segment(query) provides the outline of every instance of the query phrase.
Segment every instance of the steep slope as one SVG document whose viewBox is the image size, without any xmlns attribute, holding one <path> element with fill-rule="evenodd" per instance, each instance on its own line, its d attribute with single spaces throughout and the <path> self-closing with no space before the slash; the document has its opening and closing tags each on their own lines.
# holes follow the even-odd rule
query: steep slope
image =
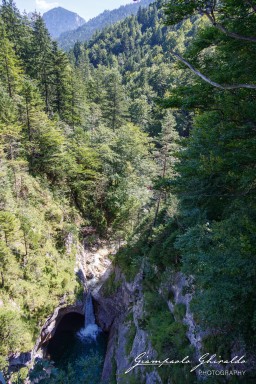
<svg viewBox="0 0 256 384">
<path fill-rule="evenodd" d="M 184 21 L 184 13 L 176 14 L 172 28 L 163 27 L 161 0 L 141 10 L 138 14 L 107 28 L 86 44 L 75 44 L 72 60 L 76 67 L 72 68 L 66 57 L 49 38 L 39 17 L 31 28 L 20 17 L 13 22 L 15 15 L 3 6 L 0 13 L 5 25 L 7 35 L 0 47 L 0 201 L 0 248 L 2 301 L 0 307 L 1 368 L 6 366 L 6 355 L 30 348 L 40 326 L 54 306 L 72 300 L 79 289 L 72 278 L 73 253 L 69 254 L 72 237 L 94 247 L 97 231 L 103 236 L 114 236 L 118 242 L 128 241 L 113 258 L 114 270 L 95 299 L 96 315 L 102 328 L 110 332 L 103 378 L 122 384 L 125 370 L 140 352 L 149 351 L 149 359 L 183 359 L 185 355 L 197 360 L 197 351 L 229 360 L 235 356 L 246 355 L 247 366 L 223 365 L 223 370 L 246 370 L 246 377 L 220 377 L 210 382 L 254 383 L 255 351 L 256 276 L 255 259 L 256 242 L 255 159 L 255 89 L 239 89 L 229 92 L 206 84 L 176 63 L 171 54 L 172 50 L 178 51 L 203 73 L 221 84 L 255 84 L 256 52 L 253 44 L 224 37 L 206 24 L 202 24 L 196 37 L 193 32 L 197 23 L 193 13 Z M 188 366 L 174 365 L 153 369 L 146 367 L 140 377 L 135 370 L 126 378 L 128 383 L 181 383 L 194 384 L 199 381 L 188 370 Z M 248 5 L 241 5 L 235 10 L 224 0 L 220 12 L 224 26 L 234 32 L 239 24 L 242 35 L 253 36 L 255 17 Z M 63 383 L 63 372 L 49 371 L 57 376 L 39 382 L 51 384 Z M 64 375 L 71 384 L 82 384 L 93 381 L 72 379 L 72 368 Z M 166 112 L 158 107 L 156 99 L 173 110 Z M 89 279 L 93 279 L 93 271 L 85 259 Z M 176 130 L 186 136 L 180 139 Z M 179 10 L 170 8 L 171 15 Z M 150 162 L 153 157 L 157 170 Z M 153 136 L 150 140 L 145 132 Z"/>
<path fill-rule="evenodd" d="M 240 355 L 244 343 L 248 358 L 248 372 L 255 381 L 254 363 L 251 359 L 255 349 L 255 255 L 255 193 L 255 152 L 251 144 L 255 139 L 255 117 L 252 112 L 252 99 L 256 90 L 245 90 L 237 88 L 236 92 L 222 91 L 207 85 L 182 66 L 175 63 L 170 51 L 179 52 L 211 79 L 221 84 L 255 84 L 255 49 L 253 45 L 225 37 L 211 27 L 202 23 L 190 47 L 188 43 L 193 36 L 191 32 L 199 20 L 190 15 L 178 29 L 175 20 L 172 24 L 172 29 L 163 26 L 160 12 L 153 3 L 148 9 L 104 30 L 83 47 L 76 45 L 74 52 L 76 63 L 87 63 L 88 59 L 98 73 L 105 67 L 117 66 L 130 97 L 129 108 L 132 118 L 154 137 L 160 127 L 162 142 L 156 155 L 162 171 L 154 186 L 155 198 L 149 217 L 145 224 L 145 233 L 140 226 L 130 250 L 121 252 L 116 257 L 116 263 L 132 282 L 141 265 L 144 275 L 145 316 L 140 320 L 144 328 L 150 332 L 151 341 L 160 358 L 165 358 L 169 351 L 175 351 L 174 358 L 187 354 L 184 334 L 188 337 L 189 332 L 184 317 L 188 312 L 177 298 L 179 294 L 176 270 L 194 278 L 184 293 L 193 294 L 191 306 L 197 326 L 205 332 L 202 339 L 202 353 L 218 353 L 222 356 Z M 222 17 L 230 30 L 235 30 L 239 21 L 241 30 L 248 36 L 253 36 L 254 14 L 245 23 L 236 15 Z M 180 133 L 190 119 L 189 138 L 181 140 L 180 147 L 174 147 L 177 141 L 171 128 L 179 128 Z M 163 99 L 161 104 L 173 109 L 165 119 L 153 101 L 158 97 Z M 167 372 L 174 382 L 191 382 L 186 378 L 181 378 L 181 370 Z M 135 328 L 128 341 L 129 348 L 136 345 Z M 244 72 L 244 63 L 250 64 L 251 72 Z M 157 292 L 165 301 L 161 307 L 156 307 L 160 301 Z M 171 319 L 168 310 L 174 313 L 175 322 Z M 185 15 L 181 12 L 178 21 L 183 20 Z M 130 324 L 130 330 L 135 322 L 134 318 Z M 168 383 L 166 375 L 162 382 Z M 176 120 L 171 120 L 171 112 Z M 246 376 L 244 383 L 250 382 Z M 119 339 L 116 346 L 122 345 Z M 176 321 L 183 318 L 181 324 Z"/>
<path fill-rule="evenodd" d="M 85 20 L 77 14 L 73 12 L 67 10 L 61 7 L 56 8 L 52 9 L 47 12 L 43 14 L 43 18 L 50 33 L 53 38 L 58 38 L 61 34 L 65 32 L 74 30 L 82 26 L 85 22 Z"/>
<path fill-rule="evenodd" d="M 129 102 L 129 109 L 131 121 L 155 137 L 160 131 L 166 111 L 158 106 L 155 100 L 161 98 L 173 87 L 178 83 L 184 82 L 184 72 L 178 71 L 170 51 L 175 48 L 183 50 L 193 38 L 197 27 L 196 19 L 193 25 L 189 19 L 178 27 L 168 29 L 164 24 L 164 13 L 162 7 L 162 1 L 158 1 L 145 8 L 140 8 L 137 15 L 132 15 L 120 22 L 104 29 L 101 33 L 97 34 L 87 43 L 76 43 L 73 49 L 74 62 L 81 67 L 88 67 L 85 72 L 91 72 L 95 69 L 98 73 L 96 78 L 100 79 L 102 67 L 116 66 L 120 72 Z M 189 124 L 188 114 L 183 110 L 175 114 L 180 116 L 177 122 L 179 131 L 186 134 Z M 88 87 L 92 89 L 94 85 L 90 83 Z M 95 102 L 100 103 L 96 98 Z"/>
<path fill-rule="evenodd" d="M 0 7 L 0 31 L 2 38 L 0 48 L 0 249 L 0 369 L 8 376 L 8 358 L 13 354 L 30 350 L 45 320 L 59 304 L 73 302 L 81 292 L 74 273 L 76 246 L 79 237 L 83 238 L 87 228 L 107 232 L 111 227 L 118 237 L 123 238 L 122 226 L 132 229 L 138 215 L 137 211 L 142 201 L 150 198 L 150 180 L 154 167 L 150 152 L 150 142 L 145 133 L 131 123 L 127 117 L 124 90 L 115 71 L 105 74 L 109 81 L 105 84 L 104 95 L 105 101 L 101 121 L 97 127 L 91 116 L 92 106 L 86 100 L 86 93 L 80 72 L 71 66 L 65 54 L 58 50 L 57 44 L 51 40 L 40 16 L 36 17 L 32 25 L 28 24 L 11 2 Z M 111 104 L 113 90 L 118 92 L 118 103 Z M 74 247 L 67 246 L 72 237 Z"/>
<path fill-rule="evenodd" d="M 113 24 L 124 19 L 129 15 L 136 14 L 140 7 L 146 7 L 155 0 L 142 0 L 138 2 L 119 7 L 120 8 L 110 11 L 106 10 L 95 18 L 93 18 L 80 27 L 74 31 L 65 32 L 57 39 L 61 47 L 66 50 L 70 49 L 78 41 L 82 41 L 80 42 L 88 41 L 96 31 L 101 31 L 105 27 Z"/>
</svg>

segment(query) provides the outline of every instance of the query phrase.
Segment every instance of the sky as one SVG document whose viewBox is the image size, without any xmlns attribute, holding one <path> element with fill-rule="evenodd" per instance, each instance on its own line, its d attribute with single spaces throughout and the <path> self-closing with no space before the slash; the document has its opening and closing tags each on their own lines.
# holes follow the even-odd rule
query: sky
<svg viewBox="0 0 256 384">
<path fill-rule="evenodd" d="M 107 9 L 111 10 L 117 8 L 122 5 L 133 2 L 131 0 L 15 0 L 16 5 L 22 13 L 25 9 L 28 12 L 36 11 L 34 10 L 40 11 L 41 14 L 47 11 L 52 8 L 60 6 L 74 12 L 78 13 L 82 17 L 87 20 L 98 15 L 100 13 Z"/>
</svg>

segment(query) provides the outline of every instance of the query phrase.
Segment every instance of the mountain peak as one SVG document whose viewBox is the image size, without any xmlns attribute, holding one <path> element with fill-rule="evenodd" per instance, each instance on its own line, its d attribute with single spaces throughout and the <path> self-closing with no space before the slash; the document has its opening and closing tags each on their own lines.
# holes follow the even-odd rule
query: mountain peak
<svg viewBox="0 0 256 384">
<path fill-rule="evenodd" d="M 81 27 L 79 27 L 75 30 L 65 32 L 59 36 L 58 41 L 61 47 L 66 50 L 71 49 L 77 41 L 83 42 L 89 40 L 93 35 L 96 31 L 100 31 L 104 28 L 124 19 L 129 16 L 137 13 L 140 7 L 146 7 L 156 0 L 141 0 L 137 1 L 123 5 L 116 9 L 112 10 L 106 10 L 97 16 L 84 23 Z"/>
<path fill-rule="evenodd" d="M 59 6 L 48 11 L 43 14 L 43 18 L 48 29 L 50 33 L 53 38 L 58 38 L 61 34 L 61 33 L 74 30 L 81 26 L 85 23 L 85 20 L 76 13 Z"/>
</svg>

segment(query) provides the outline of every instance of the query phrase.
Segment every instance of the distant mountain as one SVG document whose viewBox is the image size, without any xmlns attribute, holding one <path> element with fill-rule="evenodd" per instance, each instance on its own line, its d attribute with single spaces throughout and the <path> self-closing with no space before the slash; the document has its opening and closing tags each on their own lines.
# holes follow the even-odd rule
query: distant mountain
<svg viewBox="0 0 256 384">
<path fill-rule="evenodd" d="M 56 8 L 52 9 L 47 12 L 43 14 L 43 18 L 50 33 L 53 38 L 57 38 L 64 32 L 71 31 L 76 29 L 84 24 L 85 20 L 77 14 L 73 12 L 67 10 L 61 7 Z"/>
<path fill-rule="evenodd" d="M 133 14 L 136 14 L 140 7 L 146 7 L 155 0 L 142 0 L 135 3 L 129 4 L 122 6 L 117 9 L 110 11 L 107 10 L 102 13 L 96 17 L 90 20 L 77 29 L 75 30 L 63 33 L 61 35 L 58 39 L 59 44 L 63 49 L 67 50 L 73 47 L 76 42 L 78 41 L 82 42 L 87 41 L 91 38 L 96 31 L 101 31 L 105 27 L 120 21 Z"/>
</svg>

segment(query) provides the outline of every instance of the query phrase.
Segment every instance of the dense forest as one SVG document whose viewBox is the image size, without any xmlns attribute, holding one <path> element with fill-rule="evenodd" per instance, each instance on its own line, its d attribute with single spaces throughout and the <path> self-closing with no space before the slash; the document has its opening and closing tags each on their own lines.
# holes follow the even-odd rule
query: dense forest
<svg viewBox="0 0 256 384">
<path fill-rule="evenodd" d="M 106 67 L 117 67 L 128 94 L 131 119 L 153 138 L 155 145 L 155 159 L 158 165 L 158 173 L 153 180 L 154 197 L 149 208 L 150 212 L 144 223 L 137 228 L 128 248 L 118 255 L 118 261 L 129 278 L 136 274 L 140 265 L 144 265 L 146 280 L 145 294 L 148 299 L 148 317 L 145 322 L 158 350 L 164 353 L 174 347 L 176 342 L 166 342 L 166 329 L 172 341 L 174 329 L 172 321 L 167 315 L 167 306 L 156 307 L 156 292 L 170 270 L 179 270 L 193 277 L 194 295 L 192 308 L 201 327 L 207 331 L 204 341 L 205 351 L 227 354 L 238 341 L 247 345 L 249 356 L 255 347 L 255 256 L 255 125 L 254 108 L 256 87 L 255 82 L 255 39 L 254 34 L 255 10 L 249 2 L 245 4 L 238 1 L 226 2 L 222 5 L 212 4 L 210 10 L 199 1 L 190 6 L 186 2 L 172 1 L 161 7 L 161 2 L 155 3 L 147 10 L 140 9 L 138 15 L 105 30 L 84 46 L 76 44 L 74 48 L 75 63 L 80 67 L 80 58 L 85 57 L 99 73 Z M 159 330 L 154 324 L 162 324 L 163 331 L 161 336 Z M 183 349 L 179 342 L 175 346 L 182 353 Z M 200 12 L 204 17 L 199 18 Z"/>
<path fill-rule="evenodd" d="M 102 13 L 95 17 L 89 20 L 82 26 L 72 31 L 64 32 L 57 39 L 60 46 L 61 47 L 66 50 L 72 49 L 75 43 L 78 41 L 82 42 L 87 41 L 92 38 L 95 33 L 101 31 L 106 27 L 116 23 L 120 21 L 133 14 L 137 13 L 140 7 L 147 7 L 154 0 L 140 0 L 142 1 L 121 6 L 117 9 L 111 10 L 106 10 Z M 108 6 L 106 2 L 106 7 Z"/>
<path fill-rule="evenodd" d="M 151 176 L 156 170 L 152 153 L 152 144 L 147 134 L 129 120 L 126 97 L 121 82 L 118 89 L 121 94 L 115 118 L 110 93 L 115 89 L 116 70 L 107 70 L 110 81 L 101 88 L 100 92 L 105 101 L 104 106 L 96 112 L 83 80 L 84 72 L 70 64 L 67 57 L 50 38 L 41 17 L 36 15 L 31 23 L 26 17 L 22 17 L 12 1 L 6 1 L 1 8 L 1 45 L 0 49 L 1 87 L 1 174 L 0 248 L 1 262 L 1 304 L 0 308 L 1 370 L 6 364 L 6 356 L 11 353 L 30 350 L 38 333 L 39 327 L 60 301 L 71 302 L 82 293 L 82 288 L 74 277 L 76 243 L 84 227 L 92 225 L 104 236 L 126 237 L 137 223 L 139 213 L 150 197 Z M 67 250 L 66 241 L 71 234 L 73 238 L 73 247 Z M 98 94 L 96 81 L 91 91 Z"/>
<path fill-rule="evenodd" d="M 0 307 L 1 369 L 5 368 L 9 353 L 30 350 L 38 334 L 39 327 L 60 301 L 70 302 L 81 295 L 81 285 L 74 279 L 75 249 L 85 227 L 93 226 L 101 236 L 126 240 L 127 244 L 117 255 L 114 261 L 130 281 L 142 267 L 144 276 L 145 318 L 142 325 L 149 333 L 153 345 L 162 358 L 172 350 L 178 359 L 189 351 L 184 324 L 178 321 L 182 313 L 177 312 L 175 322 L 168 310 L 164 290 L 158 289 L 173 271 L 180 271 L 192 278 L 191 289 L 193 293 L 192 309 L 197 323 L 204 332 L 203 348 L 206 352 L 222 354 L 228 358 L 237 345 L 243 346 L 249 357 L 255 349 L 256 319 L 256 275 L 255 258 L 256 240 L 255 141 L 256 51 L 254 31 L 256 6 L 253 1 L 191 2 L 172 0 L 165 2 L 159 1 L 118 23 L 103 30 L 86 43 L 77 42 L 68 54 L 63 53 L 51 39 L 41 17 L 35 14 L 32 21 L 21 15 L 13 3 L 5 0 L 0 11 L 0 107 L 0 192 L 1 196 L 0 217 L 1 296 Z M 162 371 L 164 383 L 171 376 L 174 383 L 191 382 L 187 370 L 174 367 Z M 70 234 L 74 238 L 71 250 L 65 245 Z M 256 379 L 252 371 L 243 383 Z"/>
</svg>

